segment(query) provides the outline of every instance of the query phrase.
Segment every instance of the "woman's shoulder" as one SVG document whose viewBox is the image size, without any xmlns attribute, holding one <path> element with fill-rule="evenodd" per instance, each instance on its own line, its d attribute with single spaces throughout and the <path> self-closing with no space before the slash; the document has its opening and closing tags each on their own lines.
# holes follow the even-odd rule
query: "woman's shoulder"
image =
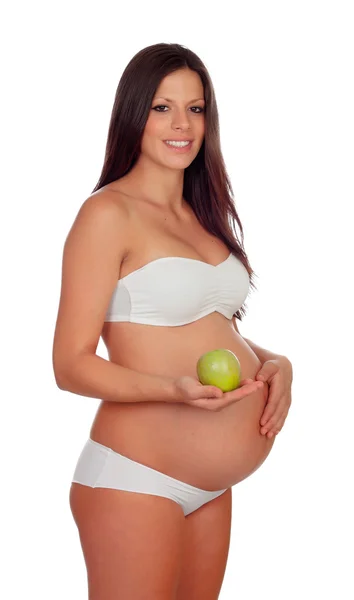
<svg viewBox="0 0 354 600">
<path fill-rule="evenodd" d="M 81 204 L 75 218 L 66 240 L 69 240 L 74 237 L 82 236 L 92 238 L 100 235 L 112 239 L 118 238 L 122 240 L 128 239 L 130 234 L 130 222 L 131 224 L 130 212 L 125 198 L 113 193 L 110 189 L 100 189 L 88 196 Z"/>
<path fill-rule="evenodd" d="M 129 216 L 129 205 L 127 201 L 127 197 L 121 192 L 109 186 L 104 186 L 87 197 L 82 206 L 98 211 L 111 213 L 112 217 L 116 214 L 118 217 L 125 218 Z"/>
<path fill-rule="evenodd" d="M 101 222 L 111 220 L 117 225 L 127 227 L 130 220 L 130 215 L 131 211 L 129 205 L 125 196 L 119 192 L 116 192 L 106 186 L 89 195 L 81 204 L 76 218 L 86 218 L 90 220 L 97 220 Z"/>
<path fill-rule="evenodd" d="M 118 185 L 117 182 L 113 182 L 104 186 L 92 194 L 91 194 L 90 198 L 93 204 L 102 205 L 107 207 L 108 210 L 110 206 L 113 211 L 115 206 L 120 217 L 129 220 L 131 227 L 142 212 L 143 213 L 144 204 L 139 197 L 134 194 L 134 190 L 131 190 L 129 186 L 123 186 L 120 180 Z"/>
</svg>

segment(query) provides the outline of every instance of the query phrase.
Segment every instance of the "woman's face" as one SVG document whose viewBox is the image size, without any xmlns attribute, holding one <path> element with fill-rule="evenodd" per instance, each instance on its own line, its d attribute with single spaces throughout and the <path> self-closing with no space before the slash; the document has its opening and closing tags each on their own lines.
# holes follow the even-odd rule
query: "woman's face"
<svg viewBox="0 0 354 600">
<path fill-rule="evenodd" d="M 164 166 L 176 169 L 184 169 L 189 166 L 198 153 L 203 141 L 205 124 L 204 109 L 205 105 L 203 84 L 198 74 L 190 69 L 181 69 L 170 74 L 163 79 L 155 93 L 141 143 L 141 152 L 154 161 Z M 191 140 L 190 144 L 185 148 L 171 146 L 166 141 L 182 141 Z"/>
</svg>

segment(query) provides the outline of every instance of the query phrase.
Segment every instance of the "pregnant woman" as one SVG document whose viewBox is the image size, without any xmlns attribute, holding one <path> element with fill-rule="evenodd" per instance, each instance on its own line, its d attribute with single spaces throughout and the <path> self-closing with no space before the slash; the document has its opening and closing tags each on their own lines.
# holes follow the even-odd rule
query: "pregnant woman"
<svg viewBox="0 0 354 600">
<path fill-rule="evenodd" d="M 99 183 L 81 206 L 64 244 L 61 293 L 53 346 L 53 365 L 58 388 L 101 400 L 91 431 L 77 462 L 70 490 L 70 507 L 77 526 L 87 570 L 89 600 L 217 600 L 227 564 L 231 525 L 232 487 L 258 469 L 268 455 L 288 413 L 291 401 L 292 366 L 287 357 L 266 351 L 240 336 L 236 321 L 246 314 L 243 304 L 253 284 L 253 273 L 242 244 L 234 231 L 234 220 L 243 230 L 234 205 L 220 147 L 218 115 L 213 86 L 206 68 L 194 53 L 179 44 L 157 44 L 141 50 L 128 64 L 118 85 L 109 128 L 105 159 Z M 234 391 L 223 393 L 219 388 L 199 383 L 195 369 L 200 355 L 220 347 L 236 353 L 241 365 L 242 384 Z M 106 345 L 109 361 L 95 354 L 100 336 Z"/>
</svg>

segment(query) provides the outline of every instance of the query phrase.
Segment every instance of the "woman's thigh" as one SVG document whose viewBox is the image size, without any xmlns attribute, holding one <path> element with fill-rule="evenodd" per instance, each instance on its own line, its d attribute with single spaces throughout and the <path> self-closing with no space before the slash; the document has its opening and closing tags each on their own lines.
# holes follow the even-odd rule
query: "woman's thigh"
<svg viewBox="0 0 354 600">
<path fill-rule="evenodd" d="M 185 525 L 185 519 L 181 506 L 171 499 L 153 495 L 103 488 L 93 488 L 76 483 L 72 483 L 70 491 L 70 506 L 78 531 L 88 574 L 89 600 L 152 600 L 175 600 L 182 560 L 183 540 Z"/>
<path fill-rule="evenodd" d="M 176 600 L 218 600 L 226 568 L 230 542 L 232 510 L 232 491 L 230 487 L 222 495 L 207 503 L 197 510 L 186 516 L 184 527 L 184 541 L 182 565 L 178 590 Z"/>
</svg>

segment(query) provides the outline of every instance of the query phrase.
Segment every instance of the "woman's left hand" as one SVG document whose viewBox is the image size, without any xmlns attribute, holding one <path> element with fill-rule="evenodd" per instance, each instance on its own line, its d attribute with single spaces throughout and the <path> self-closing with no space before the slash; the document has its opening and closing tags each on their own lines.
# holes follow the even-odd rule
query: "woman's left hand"
<svg viewBox="0 0 354 600">
<path fill-rule="evenodd" d="M 269 390 L 268 399 L 260 421 L 261 428 L 260 433 L 270 438 L 279 433 L 283 426 L 291 405 L 291 387 L 293 376 L 292 366 L 290 361 L 284 356 L 280 356 L 276 359 L 268 360 L 264 362 L 261 368 L 256 375 L 255 380 L 266 381 L 269 385 Z"/>
</svg>

